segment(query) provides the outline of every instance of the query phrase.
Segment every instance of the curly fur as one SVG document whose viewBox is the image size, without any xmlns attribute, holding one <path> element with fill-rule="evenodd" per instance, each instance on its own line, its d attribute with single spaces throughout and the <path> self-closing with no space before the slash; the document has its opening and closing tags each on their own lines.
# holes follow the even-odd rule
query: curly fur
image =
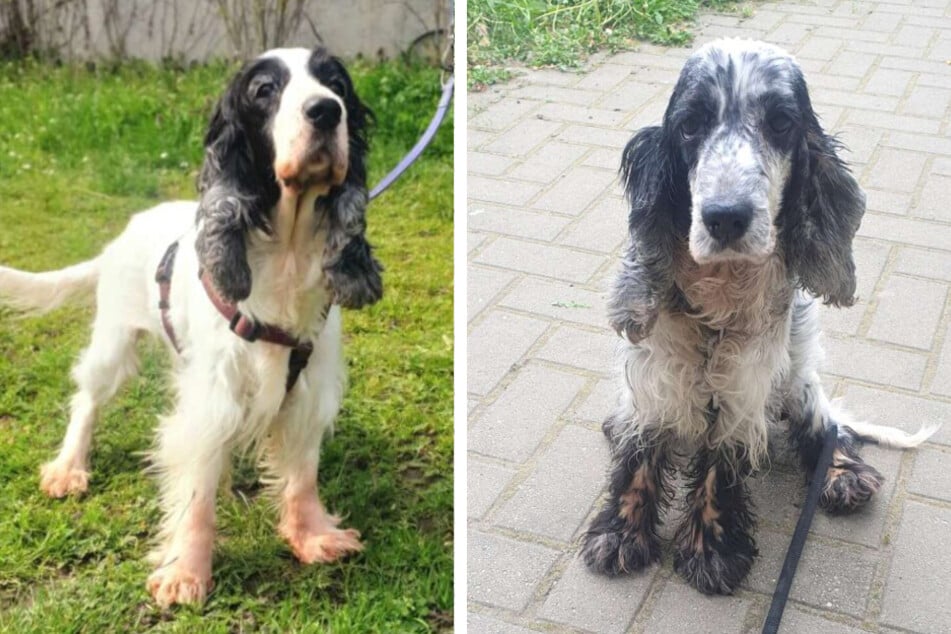
<svg viewBox="0 0 951 634">
<path fill-rule="evenodd" d="M 664 450 L 695 453 L 688 475 L 686 523 L 677 531 L 676 570 L 703 593 L 731 593 L 747 574 L 757 551 L 752 536 L 753 518 L 743 479 L 766 459 L 768 425 L 785 419 L 804 466 L 815 465 L 826 425 L 851 421 L 825 397 L 818 374 L 820 359 L 817 297 L 840 307 L 854 302 L 855 274 L 851 244 L 865 207 L 864 193 L 836 153 L 839 145 L 823 131 L 811 106 L 804 77 L 794 59 L 773 45 L 743 40 L 721 40 L 703 46 L 686 62 L 660 125 L 639 130 L 624 150 L 620 174 L 630 203 L 629 238 L 608 303 L 609 324 L 621 335 L 618 406 L 603 427 L 616 450 L 610 497 L 585 538 L 584 557 L 592 569 L 613 573 L 631 568 L 626 562 L 650 562 L 657 551 L 652 537 L 637 554 L 623 551 L 632 544 L 616 517 L 627 483 L 645 455 L 639 438 L 665 438 Z M 823 506 L 834 511 L 854 510 L 866 502 L 881 484 L 880 476 L 854 453 L 852 432 L 840 426 L 838 457 L 827 477 Z M 912 437 L 894 429 L 852 422 L 861 436 L 896 446 L 915 446 L 935 429 L 931 427 Z M 719 229 L 724 217 L 740 229 L 725 236 Z M 643 509 L 653 528 L 656 510 Z M 651 452 L 653 464 L 669 463 Z M 662 496 L 648 502 L 662 507 Z"/>
</svg>

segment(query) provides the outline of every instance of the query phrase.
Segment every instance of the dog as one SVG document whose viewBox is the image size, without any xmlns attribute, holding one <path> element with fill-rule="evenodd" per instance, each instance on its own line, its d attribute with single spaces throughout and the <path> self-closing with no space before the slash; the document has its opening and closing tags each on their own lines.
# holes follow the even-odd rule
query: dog
<svg viewBox="0 0 951 634">
<path fill-rule="evenodd" d="M 164 340 L 174 356 L 173 383 L 177 398 L 171 413 L 161 418 L 150 467 L 158 474 L 163 518 L 147 587 L 159 606 L 202 602 L 210 589 L 216 491 L 233 451 L 254 448 L 266 472 L 265 482 L 280 502 L 279 530 L 301 563 L 329 562 L 362 549 L 358 530 L 339 528 L 340 519 L 326 512 L 316 487 L 321 438 L 332 428 L 346 387 L 341 335 L 341 307 L 359 308 L 379 300 L 382 294 L 381 267 L 365 237 L 367 129 L 373 114 L 360 100 L 344 65 L 323 48 L 309 49 L 274 49 L 249 62 L 234 76 L 214 110 L 204 142 L 204 160 L 198 181 L 199 201 L 164 203 L 134 216 L 123 233 L 95 259 L 57 271 L 32 274 L 0 266 L 0 298 L 15 309 L 41 313 L 95 292 L 97 308 L 91 342 L 71 372 L 77 386 L 65 439 L 56 458 L 41 468 L 41 489 L 52 498 L 83 493 L 88 487 L 90 443 L 95 414 L 137 370 L 135 343 L 139 334 L 150 333 Z"/>
<path fill-rule="evenodd" d="M 618 405 L 602 426 L 613 450 L 608 499 L 583 537 L 582 556 L 589 569 L 611 575 L 639 570 L 659 560 L 662 551 L 658 528 L 671 496 L 670 479 L 679 455 L 687 455 L 685 513 L 674 535 L 674 570 L 691 585 L 705 594 L 731 594 L 748 574 L 757 553 L 753 532 L 755 521 L 745 480 L 767 459 L 767 427 L 784 422 L 807 477 L 815 470 L 827 426 L 839 425 L 832 463 L 825 476 L 819 503 L 830 513 L 851 512 L 866 504 L 884 481 L 878 471 L 863 462 L 855 447 L 861 438 L 900 448 L 917 446 L 937 429 L 929 425 L 915 434 L 855 421 L 826 398 L 818 372 L 821 355 L 817 302 L 846 307 L 855 302 L 856 279 L 851 243 L 865 210 L 865 194 L 838 155 L 840 144 L 824 132 L 812 108 L 804 76 L 794 58 L 774 45 L 728 38 L 703 45 L 685 62 L 660 125 L 641 129 L 625 147 L 620 173 L 630 205 L 629 238 L 608 303 L 609 323 L 621 337 Z"/>
</svg>

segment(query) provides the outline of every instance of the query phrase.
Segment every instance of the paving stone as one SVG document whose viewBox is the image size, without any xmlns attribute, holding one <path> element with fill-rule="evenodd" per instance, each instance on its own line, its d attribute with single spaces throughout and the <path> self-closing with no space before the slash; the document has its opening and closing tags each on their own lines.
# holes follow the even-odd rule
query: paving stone
<svg viewBox="0 0 951 634">
<path fill-rule="evenodd" d="M 568 72 L 551 69 L 531 69 L 525 70 L 525 74 L 519 78 L 520 83 L 536 85 L 551 85 L 563 87 L 570 87 L 578 83 L 585 75 L 579 72 Z"/>
<path fill-rule="evenodd" d="M 829 61 L 842 46 L 842 40 L 826 37 L 818 37 L 811 35 L 796 50 L 796 57 L 805 57 Z"/>
<path fill-rule="evenodd" d="M 470 266 L 467 271 L 467 318 L 469 322 L 477 316 L 502 289 L 515 279 L 516 275 L 511 273 L 490 269 L 485 269 L 474 266 Z"/>
<path fill-rule="evenodd" d="M 866 163 L 870 161 L 874 151 L 879 147 L 883 132 L 878 129 L 851 124 L 847 124 L 835 131 L 845 145 L 842 158 L 851 164 L 856 163 Z M 825 107 L 818 113 L 824 125 L 831 120 L 825 117 L 831 108 Z"/>
<path fill-rule="evenodd" d="M 947 396 L 951 396 L 951 337 L 951 325 L 945 332 L 944 339 L 937 369 L 931 385 L 930 392 Z"/>
<path fill-rule="evenodd" d="M 565 321 L 603 327 L 607 322 L 604 295 L 564 282 L 525 279 L 500 300 L 501 305 Z"/>
<path fill-rule="evenodd" d="M 874 165 L 867 182 L 868 186 L 896 191 L 909 192 L 915 189 L 927 158 L 919 153 L 900 150 L 890 150 L 882 152 Z"/>
<path fill-rule="evenodd" d="M 939 131 L 940 122 L 930 119 L 925 119 L 915 116 L 896 115 L 872 110 L 865 110 L 853 109 L 848 112 L 847 122 L 862 126 L 867 126 L 889 130 L 899 130 L 916 133 L 935 134 Z"/>
<path fill-rule="evenodd" d="M 553 140 L 539 146 L 533 154 L 525 158 L 524 162 L 509 171 L 509 175 L 516 178 L 541 182 L 546 184 L 553 182 L 588 150 L 587 146 L 574 144 L 569 144 Z"/>
<path fill-rule="evenodd" d="M 941 118 L 945 116 L 951 103 L 951 90 L 918 85 L 912 92 L 903 105 L 902 112 L 910 115 L 937 118 Z"/>
<path fill-rule="evenodd" d="M 931 135 L 922 135 L 899 132 L 892 132 L 887 138 L 883 140 L 883 144 L 891 147 L 909 150 L 916 152 L 923 152 L 951 156 L 951 139 L 939 136 Z"/>
<path fill-rule="evenodd" d="M 568 542 L 580 527 L 605 483 L 605 474 L 609 465 L 610 451 L 602 433 L 568 424 L 539 458 L 535 468 L 514 494 L 495 515 L 494 523 L 503 527 L 552 539 Z"/>
<path fill-rule="evenodd" d="M 471 151 L 467 153 L 467 172 L 495 176 L 501 174 L 514 162 L 512 158 Z"/>
<path fill-rule="evenodd" d="M 521 157 L 531 152 L 534 147 L 555 134 L 563 127 L 563 123 L 532 118 L 520 121 L 505 133 L 497 136 L 494 140 L 481 146 L 484 151 L 510 156 Z"/>
<path fill-rule="evenodd" d="M 657 95 L 662 88 L 655 84 L 650 84 L 640 81 L 626 80 L 609 90 L 597 103 L 599 107 L 607 109 L 615 109 L 626 114 L 631 113 Z"/>
<path fill-rule="evenodd" d="M 468 121 L 467 127 L 500 132 L 508 128 L 520 120 L 528 113 L 537 108 L 542 102 L 533 100 L 521 99 L 504 99 L 489 106 L 481 113 Z"/>
<path fill-rule="evenodd" d="M 467 627 L 466 631 L 470 634 L 537 634 L 538 631 L 524 628 L 520 626 L 511 624 L 491 616 L 469 612 L 467 616 Z"/>
<path fill-rule="evenodd" d="M 616 126 L 625 118 L 625 114 L 619 110 L 598 108 L 568 104 L 546 103 L 538 110 L 537 116 L 542 119 L 595 125 Z"/>
<path fill-rule="evenodd" d="M 775 44 L 786 47 L 793 47 L 806 38 L 811 33 L 820 34 L 810 25 L 798 24 L 790 22 L 784 22 L 770 32 L 768 36 L 768 41 Z"/>
<path fill-rule="evenodd" d="M 467 388 L 469 392 L 482 395 L 488 393 L 533 344 L 548 326 L 548 322 L 500 311 L 493 311 L 470 332 L 467 338 Z"/>
<path fill-rule="evenodd" d="M 609 187 L 616 187 L 617 178 L 615 172 L 586 167 L 576 167 L 567 173 L 535 201 L 534 208 L 574 215 L 578 215 L 586 209 Z"/>
<path fill-rule="evenodd" d="M 859 340 L 842 340 L 828 337 L 823 341 L 826 352 L 826 371 L 837 376 L 849 377 L 880 384 L 897 386 L 915 390 L 919 389 L 927 359 L 926 355 L 903 351 Z"/>
<path fill-rule="evenodd" d="M 468 211 L 467 220 L 469 228 L 476 230 L 503 234 L 534 239 L 551 241 L 571 222 L 570 218 L 520 209 L 516 209 L 494 205 L 471 202 Z"/>
<path fill-rule="evenodd" d="M 601 199 L 592 206 L 584 215 L 580 222 L 566 230 L 559 239 L 559 243 L 598 252 L 609 253 L 614 253 L 627 237 L 627 205 L 622 198 L 610 196 Z"/>
<path fill-rule="evenodd" d="M 619 61 L 616 56 L 610 64 L 605 64 L 591 72 L 586 74 L 582 80 L 578 82 L 577 88 L 600 92 L 605 92 L 615 87 L 622 81 L 630 77 L 631 73 L 631 69 L 627 66 L 616 63 Z"/>
<path fill-rule="evenodd" d="M 488 132 L 471 129 L 467 129 L 467 150 L 474 150 L 479 148 L 483 145 L 495 139 L 496 135 L 492 133 Z"/>
<path fill-rule="evenodd" d="M 569 88 L 547 86 L 527 85 L 515 90 L 511 95 L 517 98 L 530 99 L 555 103 L 565 103 L 583 105 L 590 103 L 591 99 L 591 91 Z"/>
<path fill-rule="evenodd" d="M 576 408 L 574 419 L 582 421 L 590 421 L 598 424 L 602 423 L 614 407 L 617 401 L 618 391 L 616 379 L 612 378 L 599 380 L 594 388 L 581 405 Z M 610 358 L 616 358 L 613 353 Z"/>
<path fill-rule="evenodd" d="M 854 92 L 820 87 L 819 89 L 809 88 L 814 107 L 820 110 L 824 104 L 845 107 L 854 107 L 857 98 Z M 897 106 L 899 100 L 895 97 L 890 97 L 874 95 L 862 95 L 861 100 L 862 109 L 874 109 L 892 113 Z"/>
<path fill-rule="evenodd" d="M 833 545 L 813 539 L 807 539 L 790 593 L 792 599 L 820 608 L 857 616 L 864 615 L 866 600 L 875 571 L 877 557 L 862 547 L 850 545 Z M 755 591 L 771 595 L 775 587 L 790 539 L 790 535 L 760 529 L 755 536 L 760 553 L 745 584 Z"/>
<path fill-rule="evenodd" d="M 899 250 L 894 269 L 895 273 L 901 273 L 951 282 L 951 254 L 945 252 L 929 251 L 912 247 L 903 247 Z"/>
<path fill-rule="evenodd" d="M 613 352 L 617 343 L 617 337 L 608 328 L 595 332 L 565 325 L 557 328 L 537 353 L 538 358 L 602 374 L 610 374 L 613 370 Z"/>
<path fill-rule="evenodd" d="M 475 258 L 476 262 L 539 275 L 578 282 L 583 282 L 589 279 L 603 262 L 603 257 L 559 247 L 501 237 L 488 246 Z"/>
<path fill-rule="evenodd" d="M 767 31 L 775 27 L 784 19 L 785 15 L 781 12 L 762 9 L 758 7 L 752 17 L 743 20 L 740 26 Z"/>
<path fill-rule="evenodd" d="M 866 630 L 850 626 L 840 622 L 809 613 L 802 608 L 794 604 L 789 604 L 783 614 L 781 631 L 786 634 L 866 634 Z"/>
<path fill-rule="evenodd" d="M 889 34 L 837 27 L 827 26 L 819 26 L 814 29 L 813 34 L 823 37 L 838 38 L 848 41 L 849 39 L 871 42 L 883 43 L 888 40 Z M 864 62 L 864 58 L 854 62 L 855 66 L 849 68 L 854 72 L 861 69 Z"/>
<path fill-rule="evenodd" d="M 549 621 L 568 624 L 584 630 L 606 634 L 619 634 L 625 631 L 644 598 L 657 567 L 635 574 L 609 578 L 591 573 L 579 557 L 575 557 L 561 578 L 556 581 L 539 613 L 540 617 Z"/>
<path fill-rule="evenodd" d="M 841 75 L 851 77 L 862 77 L 866 75 L 875 60 L 875 56 L 869 54 L 850 51 L 842 51 L 832 62 L 829 67 L 829 73 L 836 75 Z"/>
<path fill-rule="evenodd" d="M 478 233 L 469 231 L 471 232 L 467 232 L 467 253 L 470 254 L 481 246 L 489 239 L 487 235 Z"/>
<path fill-rule="evenodd" d="M 951 420 L 951 404 L 935 400 L 888 391 L 882 389 L 856 385 L 846 385 L 843 396 L 848 404 L 849 408 L 858 419 L 898 428 L 910 433 L 916 433 L 923 425 L 930 424 L 943 423 L 940 429 L 930 438 L 930 442 L 951 445 L 951 426 L 947 421 Z"/>
<path fill-rule="evenodd" d="M 947 572 L 951 567 L 951 549 L 945 547 L 951 539 L 951 509 L 928 506 L 909 500 L 905 506 L 885 589 L 882 614 L 883 622 L 918 632 L 937 633 L 947 632 L 951 619 L 951 604 L 947 600 Z"/>
<path fill-rule="evenodd" d="M 495 501 L 515 474 L 516 470 L 485 462 L 470 457 L 467 461 L 466 491 L 467 505 L 467 514 L 469 518 L 481 518 Z"/>
<path fill-rule="evenodd" d="M 851 307 L 845 308 L 823 305 L 819 306 L 821 331 L 846 335 L 857 335 L 867 308 L 867 304 L 860 301 Z"/>
<path fill-rule="evenodd" d="M 538 445 L 585 384 L 585 379 L 577 374 L 531 365 L 521 370 L 514 380 L 471 426 L 468 437 L 469 450 L 513 462 L 522 462 L 530 457 Z"/>
<path fill-rule="evenodd" d="M 885 190 L 866 188 L 865 190 L 867 198 L 867 209 L 880 212 L 898 215 L 907 215 L 912 204 L 912 195 L 908 193 L 903 193 Z"/>
<path fill-rule="evenodd" d="M 915 465 L 907 487 L 910 492 L 951 502 L 951 453 L 922 446 L 915 451 Z"/>
<path fill-rule="evenodd" d="M 859 236 L 945 250 L 951 249 L 951 227 L 931 222 L 890 216 L 881 214 L 866 213 L 857 233 Z"/>
<path fill-rule="evenodd" d="M 591 151 L 583 160 L 583 164 L 588 166 L 617 171 L 619 169 L 621 160 L 621 152 L 615 149 L 598 148 Z"/>
<path fill-rule="evenodd" d="M 856 293 L 861 298 L 870 298 L 884 268 L 891 247 L 881 243 L 857 237 L 853 242 L 853 256 L 855 261 L 857 282 Z M 844 312 L 852 312 L 851 308 L 841 309 Z"/>
<path fill-rule="evenodd" d="M 896 32 L 891 41 L 897 45 L 914 46 L 919 45 L 924 42 L 928 42 L 934 33 L 934 29 L 908 25 L 904 25 Z"/>
<path fill-rule="evenodd" d="M 868 335 L 871 338 L 926 350 L 931 350 L 934 335 L 943 311 L 947 294 L 947 285 L 896 275 L 892 275 L 878 295 L 878 305 Z"/>
<path fill-rule="evenodd" d="M 536 587 L 558 556 L 557 552 L 545 547 L 473 530 L 468 533 L 467 554 L 468 599 L 517 611 L 522 610 L 528 602 Z"/>
<path fill-rule="evenodd" d="M 920 198 L 913 212 L 913 216 L 947 222 L 951 222 L 951 177 L 929 174 L 926 179 Z"/>
<path fill-rule="evenodd" d="M 876 94 L 889 95 L 899 97 L 903 95 L 912 76 L 912 72 L 883 68 L 878 68 L 871 74 L 869 79 L 865 86 L 864 91 L 868 93 Z"/>
<path fill-rule="evenodd" d="M 594 145 L 616 148 L 620 149 L 624 147 L 631 135 L 614 130 L 574 124 L 566 126 L 558 135 L 558 139 L 570 143 Z"/>
<path fill-rule="evenodd" d="M 468 186 L 468 195 L 471 200 L 476 200 L 514 205 L 522 205 L 535 196 L 541 191 L 542 187 L 537 184 L 520 181 L 506 180 L 469 174 L 467 178 Z"/>
<path fill-rule="evenodd" d="M 745 631 L 744 622 L 747 613 L 752 603 L 749 599 L 737 597 L 704 596 L 677 578 L 673 578 L 666 583 L 645 624 L 645 632 L 689 632 L 693 634 L 739 634 Z M 784 618 L 783 627 L 785 632 L 786 623 Z"/>
</svg>

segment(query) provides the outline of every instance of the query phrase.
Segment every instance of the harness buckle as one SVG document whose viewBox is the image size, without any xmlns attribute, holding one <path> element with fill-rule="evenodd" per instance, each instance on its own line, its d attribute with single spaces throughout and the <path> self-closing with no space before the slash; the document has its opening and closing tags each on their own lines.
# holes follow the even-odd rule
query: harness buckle
<svg viewBox="0 0 951 634">
<path fill-rule="evenodd" d="M 244 314 L 239 311 L 234 314 L 230 321 L 229 326 L 234 333 L 243 339 L 249 342 L 254 342 L 259 338 L 261 331 L 260 324 L 252 320 L 247 318 Z"/>
</svg>

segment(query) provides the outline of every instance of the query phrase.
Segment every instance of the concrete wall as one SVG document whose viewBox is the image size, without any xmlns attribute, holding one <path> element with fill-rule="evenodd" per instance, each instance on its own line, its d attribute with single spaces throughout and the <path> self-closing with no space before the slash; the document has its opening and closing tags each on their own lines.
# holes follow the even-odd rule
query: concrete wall
<svg viewBox="0 0 951 634">
<path fill-rule="evenodd" d="M 92 58 L 116 53 L 153 60 L 169 56 L 193 60 L 203 60 L 216 56 L 246 57 L 276 44 L 313 46 L 317 41 L 316 32 L 336 55 L 349 58 L 359 55 L 373 58 L 394 56 L 407 49 L 414 40 L 427 32 L 447 26 L 448 0 L 306 0 L 302 18 L 284 42 L 260 44 L 261 38 L 251 34 L 243 46 L 235 47 L 228 36 L 218 3 L 213 0 L 86 0 L 88 15 L 88 31 L 75 38 L 71 47 L 75 57 Z M 228 0 L 227 4 L 237 13 L 256 4 L 256 0 Z M 280 0 L 267 0 L 272 6 Z"/>
</svg>

